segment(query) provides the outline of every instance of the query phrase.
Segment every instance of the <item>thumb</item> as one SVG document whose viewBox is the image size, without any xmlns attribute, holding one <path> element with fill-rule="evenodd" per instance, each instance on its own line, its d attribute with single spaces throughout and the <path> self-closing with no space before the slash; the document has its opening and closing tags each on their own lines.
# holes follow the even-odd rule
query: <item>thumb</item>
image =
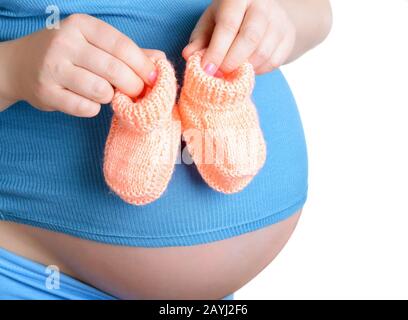
<svg viewBox="0 0 408 320">
<path fill-rule="evenodd" d="M 212 7 L 210 6 L 199 19 L 190 37 L 190 41 L 188 45 L 183 49 L 182 56 L 186 60 L 194 53 L 207 47 L 211 38 L 213 30 L 214 30 L 215 24 L 214 16 Z"/>
</svg>

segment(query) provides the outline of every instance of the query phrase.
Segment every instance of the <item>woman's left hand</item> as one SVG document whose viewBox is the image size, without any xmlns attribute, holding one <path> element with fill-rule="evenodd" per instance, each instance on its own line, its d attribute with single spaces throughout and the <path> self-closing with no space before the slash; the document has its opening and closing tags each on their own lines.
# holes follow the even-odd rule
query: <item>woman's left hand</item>
<svg viewBox="0 0 408 320">
<path fill-rule="evenodd" d="M 201 17 L 191 35 L 190 42 L 183 50 L 183 57 L 186 59 L 196 51 L 206 49 L 203 59 L 203 68 L 208 74 L 213 75 L 219 70 L 223 73 L 228 73 L 234 70 L 247 60 L 252 64 L 257 74 L 269 72 L 285 63 L 289 57 L 294 47 L 296 36 L 295 26 L 284 9 L 277 0 L 214 0 Z"/>
</svg>

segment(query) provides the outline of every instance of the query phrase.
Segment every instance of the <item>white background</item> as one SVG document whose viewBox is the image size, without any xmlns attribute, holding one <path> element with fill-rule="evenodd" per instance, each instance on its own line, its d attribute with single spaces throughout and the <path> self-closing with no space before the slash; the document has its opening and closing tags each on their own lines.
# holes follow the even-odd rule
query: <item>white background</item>
<svg viewBox="0 0 408 320">
<path fill-rule="evenodd" d="M 278 257 L 251 282 L 235 293 L 235 299 L 367 299 L 408 298 L 408 0 L 332 0 L 334 18 L 332 32 L 324 43 L 295 62 L 282 68 L 293 90 L 303 121 L 308 146 L 309 162 L 309 197 L 297 229 L 287 245 Z"/>
</svg>

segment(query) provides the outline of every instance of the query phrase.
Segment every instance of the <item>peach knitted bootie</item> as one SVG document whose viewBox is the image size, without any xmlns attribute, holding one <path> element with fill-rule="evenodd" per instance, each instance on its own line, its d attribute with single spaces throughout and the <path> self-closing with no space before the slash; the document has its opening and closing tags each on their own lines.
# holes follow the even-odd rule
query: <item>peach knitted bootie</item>
<svg viewBox="0 0 408 320">
<path fill-rule="evenodd" d="M 174 108 L 177 89 L 175 74 L 172 66 L 165 58 L 157 61 L 158 76 L 153 88 L 147 90 L 144 96 L 134 102 L 131 98 L 116 90 L 112 103 L 114 113 L 111 126 L 105 147 L 104 162 L 104 176 L 108 185 L 117 195 L 130 204 L 141 205 L 149 203 L 160 197 L 166 188 L 173 172 L 180 140 L 181 131 L 178 110 Z"/>
<path fill-rule="evenodd" d="M 264 164 L 266 157 L 266 146 L 260 126 L 256 109 L 251 100 L 251 95 L 254 84 L 254 71 L 251 63 L 245 63 L 232 73 L 219 78 L 207 75 L 201 67 L 202 53 L 196 53 L 188 59 L 184 78 L 184 82 L 178 104 L 183 127 L 183 136 L 186 141 L 187 147 L 201 175 L 210 187 L 224 193 L 232 193 L 240 191 L 247 186 Z"/>
</svg>

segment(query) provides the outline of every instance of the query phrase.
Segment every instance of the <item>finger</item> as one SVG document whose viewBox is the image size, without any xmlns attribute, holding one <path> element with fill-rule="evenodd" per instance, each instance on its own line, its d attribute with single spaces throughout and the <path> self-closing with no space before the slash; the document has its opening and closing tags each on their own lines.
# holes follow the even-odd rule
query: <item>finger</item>
<svg viewBox="0 0 408 320">
<path fill-rule="evenodd" d="M 202 64 L 206 72 L 211 75 L 214 75 L 218 68 L 222 63 L 238 32 L 245 14 L 247 4 L 246 1 L 228 0 L 224 0 L 221 4 L 217 11 L 215 18 L 215 27 L 209 44 L 203 59 Z"/>
<path fill-rule="evenodd" d="M 239 32 L 236 38 L 232 44 L 220 68 L 225 73 L 232 72 L 248 59 L 261 43 L 263 39 L 269 23 L 265 8 L 258 6 L 253 6 L 248 9 L 246 13 Z"/>
<path fill-rule="evenodd" d="M 255 70 L 265 64 L 269 62 L 273 53 L 276 49 L 281 39 L 280 33 L 276 32 L 275 28 L 270 24 L 266 32 L 265 31 L 264 39 L 254 53 L 250 56 L 249 61 L 253 66 Z"/>
<path fill-rule="evenodd" d="M 50 95 L 48 103 L 56 110 L 75 116 L 80 117 L 92 117 L 98 114 L 100 110 L 101 105 L 96 102 L 92 101 L 66 89 L 61 88 L 56 90 L 55 94 Z"/>
<path fill-rule="evenodd" d="M 289 37 L 285 37 L 278 45 L 274 51 L 271 55 L 272 56 L 261 65 L 256 68 L 255 69 L 256 74 L 261 74 L 273 71 L 275 69 L 279 68 L 283 64 L 284 64 L 291 51 L 293 47 L 294 40 Z"/>
<path fill-rule="evenodd" d="M 95 74 L 87 70 L 74 65 L 69 66 L 71 67 L 66 68 L 63 79 L 58 79 L 60 85 L 65 88 L 83 97 L 93 101 L 97 103 L 108 103 L 112 100 L 114 92 L 112 87 L 109 82 Z"/>
<path fill-rule="evenodd" d="M 256 69 L 254 68 L 256 74 L 259 75 L 273 71 L 275 68 L 272 64 L 270 60 L 268 60 L 262 65 L 257 67 Z"/>
<path fill-rule="evenodd" d="M 182 55 L 186 61 L 193 53 L 194 53 L 208 46 L 211 36 L 215 26 L 213 8 L 210 6 L 204 13 L 200 18 L 191 34 L 189 44 L 182 50 Z"/>
<path fill-rule="evenodd" d="M 137 96 L 143 90 L 144 84 L 142 79 L 127 65 L 123 61 L 118 59 L 106 52 L 96 47 L 86 43 L 82 49 L 80 54 L 73 59 L 74 64 L 79 67 L 84 68 L 101 77 L 120 90 L 124 93 L 132 97 Z M 99 101 L 101 103 L 105 102 Z"/>
<path fill-rule="evenodd" d="M 278 68 L 286 62 L 292 51 L 294 46 L 295 40 L 291 35 L 286 35 L 288 36 L 285 36 L 272 55 L 271 62 L 274 67 L 274 68 Z"/>
<path fill-rule="evenodd" d="M 157 77 L 157 71 L 154 64 L 132 40 L 110 25 L 101 20 L 88 15 L 76 14 L 67 18 L 67 23 L 73 23 L 78 26 L 82 34 L 88 42 L 121 60 L 134 70 L 138 76 L 142 78 L 145 83 L 153 85 Z"/>
<path fill-rule="evenodd" d="M 156 62 L 161 59 L 166 59 L 166 54 L 162 51 L 154 49 L 142 49 L 142 50 L 145 54 L 148 57 L 154 62 Z"/>
</svg>

